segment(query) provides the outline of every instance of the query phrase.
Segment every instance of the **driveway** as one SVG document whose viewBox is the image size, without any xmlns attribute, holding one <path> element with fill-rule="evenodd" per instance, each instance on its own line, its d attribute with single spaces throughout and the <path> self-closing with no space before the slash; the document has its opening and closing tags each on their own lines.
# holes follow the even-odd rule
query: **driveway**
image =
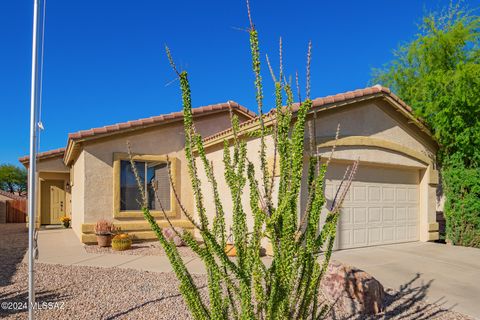
<svg viewBox="0 0 480 320">
<path fill-rule="evenodd" d="M 480 319 L 480 249 L 460 247 L 433 243 L 414 242 L 402 244 L 364 248 L 344 250 L 334 252 L 333 259 L 355 266 L 369 273 L 380 281 L 384 286 L 398 290 L 417 290 L 417 297 L 425 296 L 429 302 L 440 304 L 445 308 L 451 309 Z"/>
</svg>

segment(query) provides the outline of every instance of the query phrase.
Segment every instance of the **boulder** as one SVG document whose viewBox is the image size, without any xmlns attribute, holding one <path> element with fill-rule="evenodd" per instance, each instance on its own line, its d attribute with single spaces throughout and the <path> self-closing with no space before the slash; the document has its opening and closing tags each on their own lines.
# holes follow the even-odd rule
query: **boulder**
<svg viewBox="0 0 480 320">
<path fill-rule="evenodd" d="M 364 271 L 341 263 L 337 261 L 331 260 L 321 283 L 321 288 L 325 296 L 332 304 L 350 314 L 374 315 L 384 311 L 384 289 L 381 283 Z"/>
</svg>

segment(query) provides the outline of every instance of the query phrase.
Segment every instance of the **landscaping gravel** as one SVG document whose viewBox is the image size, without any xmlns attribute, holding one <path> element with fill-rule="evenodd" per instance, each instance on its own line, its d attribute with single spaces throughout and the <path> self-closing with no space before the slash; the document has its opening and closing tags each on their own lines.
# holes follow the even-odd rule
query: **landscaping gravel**
<svg viewBox="0 0 480 320">
<path fill-rule="evenodd" d="M 178 282 L 173 274 L 142 271 L 129 269 L 58 265 L 37 263 L 35 271 L 36 279 L 37 301 L 56 303 L 52 309 L 37 310 L 37 319 L 191 319 L 185 304 L 178 290 Z M 25 303 L 27 299 L 27 266 L 18 258 L 23 256 L 26 245 L 26 228 L 10 228 L 0 225 L 0 303 Z M 386 312 L 374 319 L 449 319 L 468 320 L 473 319 L 451 311 L 446 311 L 435 305 L 425 303 L 426 288 L 422 287 L 415 288 L 407 285 L 400 293 L 389 289 L 386 300 Z M 27 310 L 6 310 L 0 308 L 0 318 L 15 319 L 27 319 Z M 206 277 L 195 275 L 193 277 L 203 297 L 207 299 Z M 341 311 L 334 308 L 329 319 L 346 319 Z M 364 317 L 350 317 L 350 319 L 364 319 Z"/>
<path fill-rule="evenodd" d="M 85 245 L 85 249 L 87 253 L 107 253 L 127 255 L 133 255 L 152 256 L 156 255 L 161 256 L 166 256 L 165 252 L 161 246 L 159 242 L 143 242 L 139 243 L 133 243 L 131 249 L 122 251 L 118 251 L 114 250 L 110 247 L 100 247 L 96 245 Z M 185 257 L 196 257 L 195 253 L 187 246 L 177 247 L 180 254 Z"/>
</svg>

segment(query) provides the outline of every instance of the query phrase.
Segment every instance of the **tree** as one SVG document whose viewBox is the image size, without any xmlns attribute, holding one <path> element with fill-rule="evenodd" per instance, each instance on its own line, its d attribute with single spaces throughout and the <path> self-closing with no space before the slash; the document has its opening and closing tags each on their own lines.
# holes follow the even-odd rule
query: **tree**
<svg viewBox="0 0 480 320">
<path fill-rule="evenodd" d="M 0 165 L 0 189 L 12 193 L 16 193 L 19 195 L 25 195 L 27 188 L 27 170 L 16 166 L 7 164 L 2 164 L 4 165 Z"/>
<path fill-rule="evenodd" d="M 425 17 L 419 27 L 419 33 L 413 41 L 402 46 L 394 52 L 395 58 L 385 68 L 374 70 L 373 82 L 387 85 L 414 109 L 415 113 L 428 123 L 440 145 L 439 158 L 441 164 L 448 166 L 452 165 L 473 168 L 480 166 L 480 63 L 479 38 L 480 17 L 461 8 L 460 4 L 451 5 L 440 13 L 434 13 Z"/>
<path fill-rule="evenodd" d="M 257 30 L 251 22 L 249 32 L 259 116 L 257 120 L 258 130 L 255 134 L 260 140 L 258 162 L 247 157 L 247 141 L 241 134 L 238 117 L 231 115 L 233 138 L 224 141 L 224 174 L 228 189 L 219 191 L 212 164 L 206 156 L 202 138 L 196 131 L 192 113 L 191 94 L 187 71 L 177 71 L 167 47 L 167 54 L 171 64 L 179 79 L 182 96 L 184 120 L 186 164 L 188 169 L 198 217 L 194 217 L 179 201 L 179 207 L 201 236 L 203 244 L 199 244 L 190 233 L 176 233 L 199 257 L 205 265 L 208 277 L 208 303 L 203 299 L 174 243 L 166 239 L 156 221 L 149 211 L 142 182 L 137 171 L 129 145 L 130 160 L 143 200 L 143 213 L 166 253 L 180 283 L 180 290 L 194 319 L 321 319 L 330 308 L 320 297 L 319 286 L 328 265 L 336 233 L 339 209 L 350 186 L 358 165 L 358 160 L 348 169 L 334 203 L 329 209 L 323 225 L 319 222 L 325 202 L 323 186 L 328 161 L 321 161 L 318 155 L 310 154 L 315 148 L 305 149 L 305 136 L 308 112 L 313 104 L 309 96 L 310 46 L 308 51 L 306 99 L 298 104 L 294 113 L 294 102 L 291 84 L 285 81 L 282 66 L 277 77 L 272 74 L 275 84 L 275 109 L 267 114 L 263 113 L 263 93 Z M 267 163 L 267 136 L 272 138 L 274 150 L 273 173 L 276 166 L 280 169 L 277 204 L 273 200 L 274 179 Z M 298 206 L 304 168 L 304 157 L 307 153 L 308 157 L 308 206 L 300 213 Z M 225 214 L 233 215 L 232 234 L 237 260 L 230 259 L 225 251 L 228 236 Z M 274 248 L 271 264 L 267 265 L 261 258 L 261 241 L 267 237 Z M 213 194 L 215 209 L 213 221 L 209 221 L 205 207 L 203 195 L 207 190 Z M 219 192 L 231 192 L 233 212 L 225 212 Z M 204 170 L 209 181 L 200 181 L 198 171 Z M 250 195 L 249 203 L 243 203 L 240 196 L 245 193 Z M 247 215 L 253 215 L 253 227 L 247 227 Z M 170 176 L 171 186 L 178 202 L 176 187 Z M 165 218 L 175 230 L 165 211 L 161 208 Z M 310 142 L 314 136 L 310 131 Z"/>
<path fill-rule="evenodd" d="M 441 13 L 434 13 L 425 17 L 419 29 L 419 33 L 413 41 L 402 46 L 395 53 L 395 59 L 383 69 L 374 71 L 373 81 L 382 83 L 388 86 L 413 108 L 415 113 L 424 119 L 432 129 L 440 147 L 438 155 L 439 163 L 442 167 L 443 182 L 446 199 L 444 210 L 446 221 L 446 236 L 453 244 L 480 247 L 480 154 L 480 55 L 479 38 L 480 17 L 461 8 L 459 4 L 451 5 Z"/>
</svg>

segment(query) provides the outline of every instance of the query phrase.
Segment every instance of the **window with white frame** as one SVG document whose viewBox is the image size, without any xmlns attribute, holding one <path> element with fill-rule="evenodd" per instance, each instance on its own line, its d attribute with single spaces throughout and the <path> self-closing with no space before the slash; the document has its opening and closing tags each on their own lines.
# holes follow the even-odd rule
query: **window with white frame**
<svg viewBox="0 0 480 320">
<path fill-rule="evenodd" d="M 170 180 L 168 174 L 168 167 L 166 162 L 152 161 L 136 161 L 135 159 L 134 163 L 137 171 L 142 183 L 143 190 L 146 196 L 149 209 L 159 211 L 163 210 L 166 211 L 171 211 L 171 199 Z M 126 160 L 120 160 L 120 211 L 126 211 L 141 210 L 142 201 L 141 194 L 134 175 L 130 161 Z"/>
</svg>

